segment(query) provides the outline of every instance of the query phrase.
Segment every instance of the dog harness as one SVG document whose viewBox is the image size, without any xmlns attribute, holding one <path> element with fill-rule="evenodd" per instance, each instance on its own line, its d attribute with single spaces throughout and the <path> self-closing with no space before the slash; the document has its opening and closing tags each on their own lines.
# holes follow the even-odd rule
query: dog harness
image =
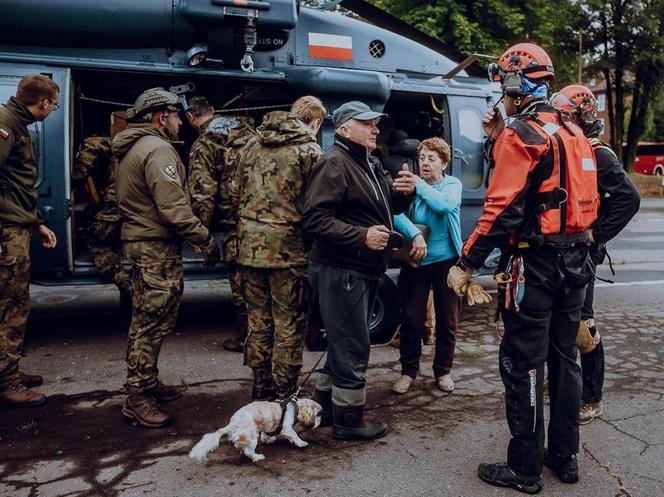
<svg viewBox="0 0 664 497">
<path fill-rule="evenodd" d="M 297 403 L 297 394 L 294 394 L 289 397 L 285 399 L 278 401 L 280 405 L 282 410 L 280 420 L 277 428 L 273 431 L 264 433 L 268 436 L 275 436 L 279 434 L 282 430 L 285 417 L 287 410 L 288 405 L 292 403 L 294 407 L 294 420 L 293 424 L 295 424 L 297 421 L 299 411 Z"/>
</svg>

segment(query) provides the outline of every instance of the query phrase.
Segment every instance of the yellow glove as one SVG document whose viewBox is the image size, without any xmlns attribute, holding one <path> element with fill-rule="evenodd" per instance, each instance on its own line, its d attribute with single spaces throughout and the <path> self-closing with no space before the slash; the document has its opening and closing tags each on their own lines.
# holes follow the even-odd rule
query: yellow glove
<svg viewBox="0 0 664 497">
<path fill-rule="evenodd" d="M 447 280 L 447 284 L 458 296 L 462 296 L 466 293 L 473 269 L 469 268 L 464 270 L 458 266 L 452 266 L 448 273 Z"/>
<path fill-rule="evenodd" d="M 466 292 L 467 299 L 470 306 L 477 304 L 487 304 L 492 301 L 492 297 L 485 291 L 479 283 L 471 281 L 468 285 Z"/>
</svg>

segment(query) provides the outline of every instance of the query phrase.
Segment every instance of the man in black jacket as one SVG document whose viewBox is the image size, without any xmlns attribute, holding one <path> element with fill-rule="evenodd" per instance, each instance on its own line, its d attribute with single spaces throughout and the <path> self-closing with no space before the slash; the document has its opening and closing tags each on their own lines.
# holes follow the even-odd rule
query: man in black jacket
<svg viewBox="0 0 664 497">
<path fill-rule="evenodd" d="M 591 243 L 589 253 L 593 270 L 602 263 L 606 255 L 605 244 L 619 234 L 639 210 L 640 202 L 640 194 L 611 148 L 598 138 L 603 129 L 602 120 L 597 118 L 597 100 L 589 89 L 580 85 L 568 85 L 551 98 L 553 106 L 569 115 L 575 123 L 579 125 L 591 142 L 597 162 L 598 188 L 600 195 L 600 206 L 597 219 L 590 230 Z M 593 307 L 594 297 L 594 277 L 587 286 L 584 304 L 581 310 L 581 320 L 577 340 L 581 358 L 582 380 L 582 395 L 579 416 L 579 424 L 586 424 L 603 414 L 602 399 L 605 366 L 603 345 L 595 324 Z"/>
<path fill-rule="evenodd" d="M 304 230 L 314 238 L 310 256 L 309 279 L 318 297 L 321 314 L 328 338 L 327 360 L 316 388 L 315 398 L 323 407 L 323 424 L 334 424 L 333 434 L 336 438 L 369 440 L 382 436 L 387 430 L 385 423 L 365 423 L 363 417 L 366 395 L 366 374 L 370 352 L 368 317 L 374 301 L 378 279 L 386 269 L 391 250 L 388 243 L 393 226 L 392 215 L 408 208 L 415 184 L 413 173 L 403 170 L 399 179 L 393 181 L 377 159 L 369 155 L 376 147 L 378 119 L 386 115 L 371 110 L 366 104 L 355 101 L 341 105 L 332 115 L 336 132 L 335 143 L 321 158 L 313 169 L 306 191 L 303 224 Z"/>
</svg>

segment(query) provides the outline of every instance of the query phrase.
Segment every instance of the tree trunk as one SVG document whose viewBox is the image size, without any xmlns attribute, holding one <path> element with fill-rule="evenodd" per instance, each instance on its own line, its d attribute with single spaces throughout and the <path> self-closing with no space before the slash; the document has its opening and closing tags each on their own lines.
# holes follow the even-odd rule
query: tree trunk
<svg viewBox="0 0 664 497">
<path fill-rule="evenodd" d="M 632 95 L 632 110 L 628 128 L 626 144 L 624 152 L 623 161 L 626 170 L 632 170 L 636 154 L 638 143 L 645 129 L 648 107 L 650 99 L 649 91 L 646 85 L 642 84 L 636 81 Z"/>
<path fill-rule="evenodd" d="M 609 142 L 613 150 L 616 150 L 617 146 L 617 141 L 615 131 L 615 109 L 613 93 L 611 73 L 608 68 L 604 68 L 603 72 L 606 84 L 606 99 L 605 103 L 608 112 L 609 130 Z"/>
</svg>

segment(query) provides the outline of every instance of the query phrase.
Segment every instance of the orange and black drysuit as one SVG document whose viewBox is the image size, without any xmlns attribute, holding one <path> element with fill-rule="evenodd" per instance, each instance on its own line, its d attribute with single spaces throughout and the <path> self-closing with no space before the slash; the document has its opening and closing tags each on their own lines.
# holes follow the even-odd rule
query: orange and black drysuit
<svg viewBox="0 0 664 497">
<path fill-rule="evenodd" d="M 540 101 L 530 106 L 500 133 L 492 147 L 494 170 L 488 189 L 483 212 L 474 231 L 463 248 L 460 265 L 477 269 L 496 246 L 502 251 L 499 273 L 520 260 L 521 275 L 525 277 L 516 306 L 516 292 L 510 306 L 500 288 L 498 301 L 505 328 L 499 356 L 501 377 L 505 386 L 507 418 L 512 436 L 508 450 L 508 464 L 515 472 L 528 476 L 541 474 L 544 447 L 543 398 L 544 366 L 547 362 L 550 399 L 550 420 L 548 428 L 548 450 L 556 456 L 569 456 L 578 453 L 578 415 L 580 392 L 580 372 L 576 360 L 576 337 L 585 288 L 590 276 L 587 264 L 587 229 L 595 219 L 598 205 L 595 162 L 591 146 L 578 127 L 565 121 L 552 107 Z"/>
<path fill-rule="evenodd" d="M 598 188 L 600 195 L 600 206 L 597 221 L 592 225 L 594 243 L 590 247 L 590 257 L 593 273 L 597 266 L 603 262 L 606 254 L 605 243 L 614 238 L 629 222 L 638 211 L 640 204 L 640 193 L 624 170 L 623 166 L 611 148 L 596 138 L 590 138 L 595 154 L 598 172 Z M 605 369 L 603 343 L 601 339 L 596 347 L 588 353 L 580 354 L 582 377 L 582 403 L 596 403 L 601 402 Z M 594 319 L 594 277 L 587 286 L 585 298 L 581 313 L 581 320 Z M 595 326 L 590 326 L 590 332 L 593 337 L 597 331 Z"/>
</svg>

